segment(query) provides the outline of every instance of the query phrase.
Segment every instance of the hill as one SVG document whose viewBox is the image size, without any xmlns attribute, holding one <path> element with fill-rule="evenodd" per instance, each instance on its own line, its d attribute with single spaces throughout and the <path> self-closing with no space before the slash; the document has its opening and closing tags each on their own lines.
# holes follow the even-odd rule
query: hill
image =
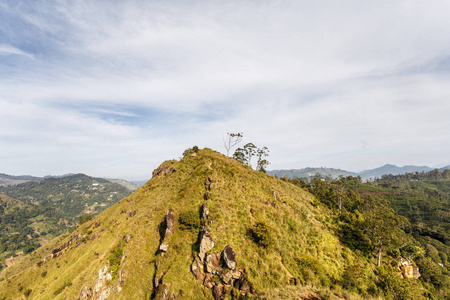
<svg viewBox="0 0 450 300">
<path fill-rule="evenodd" d="M 8 175 L 3 173 L 0 173 L 0 187 L 3 186 L 7 186 L 14 185 L 31 181 L 35 181 L 42 180 L 42 178 L 38 177 L 31 176 L 27 175 L 17 176 Z"/>
<path fill-rule="evenodd" d="M 78 222 L 80 217 L 86 215 L 86 219 L 93 215 L 97 214 L 129 194 L 129 190 L 119 184 L 110 182 L 100 178 L 93 178 L 82 174 L 59 177 L 53 177 L 0 188 L 0 210 L 0 269 L 7 264 L 6 259 L 31 252 L 55 237 L 69 230 Z"/>
<path fill-rule="evenodd" d="M 396 166 L 396 165 L 387 164 L 381 167 L 369 170 L 367 170 L 357 173 L 364 179 L 371 179 L 380 178 L 384 175 L 388 174 L 397 175 L 406 173 L 423 172 L 427 172 L 433 170 L 432 168 L 425 166 L 416 166 L 408 165 L 401 167 Z"/>
<path fill-rule="evenodd" d="M 134 193 L 78 227 L 71 233 L 55 239 L 0 273 L 0 299 L 15 299 L 29 297 L 35 299 L 175 299 L 237 299 L 243 297 L 261 299 L 369 299 L 392 294 L 401 299 L 422 299 L 419 283 L 402 278 L 401 273 L 387 264 L 376 270 L 369 237 L 354 227 L 351 234 L 361 234 L 366 248 L 359 250 L 352 247 L 339 234 L 342 225 L 334 221 L 333 212 L 309 193 L 295 185 L 264 173 L 255 171 L 235 160 L 208 149 L 187 155 L 179 161 L 167 161 L 154 171 L 152 179 Z M 390 225 L 389 234 L 403 234 L 400 228 Z M 376 220 L 372 218 L 371 228 L 377 229 Z M 360 226 L 370 223 L 356 219 Z M 373 209 L 379 205 L 369 201 Z M 360 207 L 361 217 L 365 210 Z"/>
<path fill-rule="evenodd" d="M 340 176 L 357 176 L 358 174 L 339 169 L 320 167 L 322 168 L 312 168 L 307 168 L 300 169 L 282 170 L 272 170 L 267 172 L 268 174 L 282 178 L 283 176 L 287 176 L 292 179 L 295 178 L 308 178 L 312 176 L 319 175 L 322 177 L 338 178 Z"/>
</svg>

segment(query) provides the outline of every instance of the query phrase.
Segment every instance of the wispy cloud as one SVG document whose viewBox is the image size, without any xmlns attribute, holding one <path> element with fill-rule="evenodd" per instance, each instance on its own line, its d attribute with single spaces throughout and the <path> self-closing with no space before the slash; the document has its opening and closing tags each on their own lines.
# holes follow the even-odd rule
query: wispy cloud
<svg viewBox="0 0 450 300">
<path fill-rule="evenodd" d="M 196 1 L 192 2 L 174 1 L 94 1 L 42 1 L 0 4 L 0 140 L 3 146 L 0 151 L 1 172 L 42 174 L 80 171 L 96 175 L 111 174 L 133 178 L 146 177 L 162 160 L 176 157 L 192 144 L 221 150 L 223 132 L 244 131 L 247 140 L 271 148 L 271 168 L 293 168 L 318 165 L 351 169 L 364 169 L 386 163 L 409 164 L 435 164 L 448 160 L 449 136 L 450 93 L 448 89 L 450 44 L 446 37 L 450 35 L 449 2 L 398 1 L 351 1 L 336 3 L 321 1 Z"/>
</svg>

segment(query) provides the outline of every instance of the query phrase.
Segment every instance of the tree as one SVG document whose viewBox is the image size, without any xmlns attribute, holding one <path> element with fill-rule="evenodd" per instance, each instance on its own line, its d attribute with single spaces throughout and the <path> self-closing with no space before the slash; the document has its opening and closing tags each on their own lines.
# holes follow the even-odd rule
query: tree
<svg viewBox="0 0 450 300">
<path fill-rule="evenodd" d="M 223 138 L 225 148 L 227 152 L 227 158 L 229 155 L 229 151 L 236 145 L 242 141 L 243 137 L 243 133 L 227 133 L 227 136 Z"/>
<path fill-rule="evenodd" d="M 251 158 L 257 153 L 257 147 L 252 143 L 246 143 L 248 144 L 244 145 L 244 150 L 246 154 L 247 158 L 247 165 L 251 167 L 252 166 L 251 162 Z"/>
<path fill-rule="evenodd" d="M 405 239 L 405 234 L 402 228 L 403 225 L 408 223 L 408 221 L 405 217 L 395 214 L 389 206 L 389 202 L 373 196 L 368 196 L 363 204 L 364 210 L 363 210 L 365 219 L 364 224 L 365 233 L 370 240 L 372 245 L 377 252 L 377 264 L 379 268 L 381 265 L 381 256 L 383 251 L 387 251 L 397 249 L 402 246 Z"/>
<path fill-rule="evenodd" d="M 233 155 L 233 158 L 242 163 L 246 165 L 247 165 L 247 154 L 246 150 L 242 148 L 238 148 Z"/>
<path fill-rule="evenodd" d="M 266 173 L 265 168 L 265 167 L 270 164 L 264 157 L 267 157 L 269 152 L 268 148 L 264 146 L 264 147 L 260 149 L 260 148 L 257 149 L 257 153 L 256 154 L 258 158 L 256 170 L 259 171 Z"/>
</svg>

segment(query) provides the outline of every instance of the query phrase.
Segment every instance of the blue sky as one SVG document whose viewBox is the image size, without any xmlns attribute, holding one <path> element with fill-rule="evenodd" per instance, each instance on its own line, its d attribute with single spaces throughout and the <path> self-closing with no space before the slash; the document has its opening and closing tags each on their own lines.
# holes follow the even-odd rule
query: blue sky
<svg viewBox="0 0 450 300">
<path fill-rule="evenodd" d="M 196 145 L 225 152 L 222 140 L 226 132 L 244 132 L 244 141 L 270 148 L 269 169 L 316 167 L 331 167 L 357 171 L 377 167 L 387 163 L 402 165 L 409 164 L 433 166 L 450 162 L 450 9 L 450 1 L 440 1 L 218 1 L 1 1 L 0 6 L 0 172 L 11 174 L 53 175 L 80 172 L 95 176 L 146 179 L 162 161 L 180 157 L 184 149 Z"/>
</svg>

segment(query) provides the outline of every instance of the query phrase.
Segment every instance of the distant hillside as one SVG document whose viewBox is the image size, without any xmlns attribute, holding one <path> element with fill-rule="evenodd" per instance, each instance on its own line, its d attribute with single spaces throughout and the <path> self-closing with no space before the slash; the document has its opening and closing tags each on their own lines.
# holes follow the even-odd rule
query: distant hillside
<svg viewBox="0 0 450 300">
<path fill-rule="evenodd" d="M 129 194 L 129 190 L 121 185 L 101 178 L 96 178 L 80 174 L 67 176 L 47 178 L 40 181 L 32 181 L 13 186 L 4 187 L 0 187 L 0 193 L 20 200 L 28 204 L 32 204 L 54 209 L 62 215 L 69 224 L 74 224 L 78 216 L 82 214 L 96 214 L 123 198 Z"/>
<path fill-rule="evenodd" d="M 7 186 L 14 185 L 27 182 L 30 181 L 35 181 L 42 180 L 43 178 L 26 175 L 18 176 L 14 176 L 2 173 L 0 173 L 0 186 Z"/>
<path fill-rule="evenodd" d="M 372 178 L 373 179 L 382 177 L 382 175 L 388 174 L 397 175 L 406 173 L 423 172 L 427 172 L 433 170 L 433 169 L 427 166 L 416 166 L 408 165 L 401 167 L 399 167 L 395 165 L 389 164 L 387 164 L 381 167 L 369 170 L 367 170 L 357 173 L 364 179 L 368 179 Z"/>
<path fill-rule="evenodd" d="M 357 176 L 358 174 L 339 169 L 327 168 L 321 167 L 323 168 L 305 168 L 301 169 L 281 170 L 276 170 L 268 171 L 267 173 L 274 176 L 281 178 L 286 175 L 291 179 L 296 178 L 301 178 L 306 177 L 308 178 L 317 174 L 321 175 L 322 177 L 326 177 L 337 178 L 342 175 L 343 176 Z"/>
<path fill-rule="evenodd" d="M 139 185 L 134 182 L 127 181 L 122 179 L 115 179 L 107 178 L 105 179 L 111 182 L 116 183 L 126 188 L 131 191 L 135 191 L 138 187 L 142 186 L 145 182 Z"/>
</svg>

